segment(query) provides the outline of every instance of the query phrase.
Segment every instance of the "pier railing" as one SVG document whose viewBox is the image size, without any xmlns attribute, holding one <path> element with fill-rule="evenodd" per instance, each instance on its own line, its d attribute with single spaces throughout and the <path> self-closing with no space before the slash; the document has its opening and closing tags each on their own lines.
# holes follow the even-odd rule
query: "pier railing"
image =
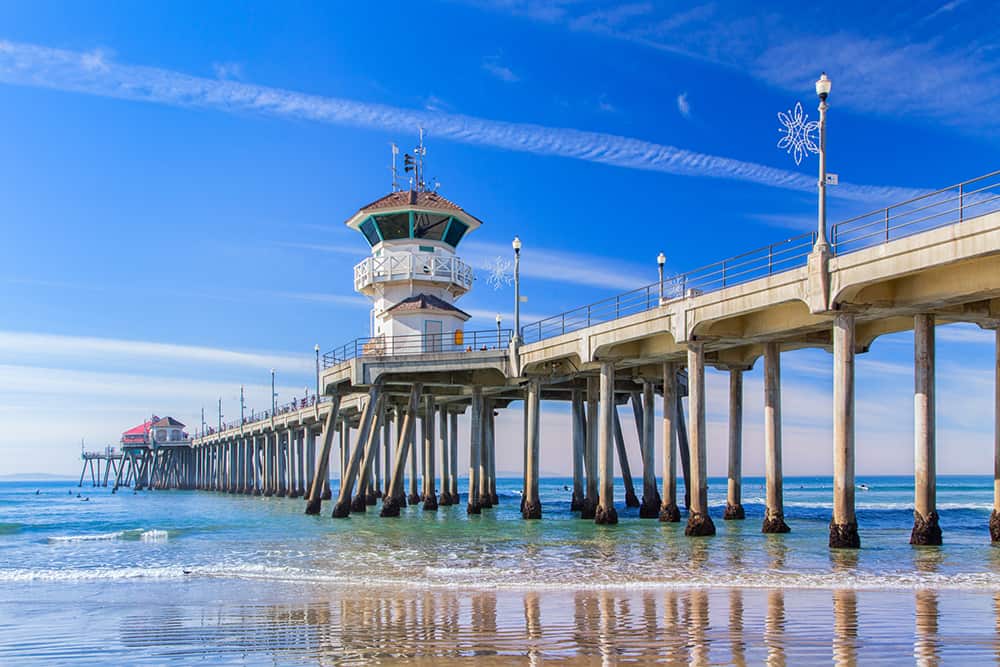
<svg viewBox="0 0 1000 667">
<path fill-rule="evenodd" d="M 203 430 L 196 430 L 194 437 L 198 438 L 247 425 L 270 419 L 272 415 L 272 410 L 251 411 L 241 419 L 221 422 L 221 429 L 217 426 L 206 425 Z M 273 412 L 273 416 L 279 416 L 314 406 L 318 403 L 320 404 L 332 401 L 332 397 L 324 395 L 317 398 L 314 394 L 307 397 L 277 404 Z"/>
<path fill-rule="evenodd" d="M 680 274 L 665 276 L 663 280 L 526 325 L 521 328 L 521 338 L 526 343 L 535 342 L 649 310 L 659 306 L 662 298 L 666 300 L 699 295 L 804 266 L 816 240 L 814 232 L 799 235 Z M 834 224 L 830 229 L 831 251 L 840 255 L 874 246 L 927 230 L 961 222 L 1000 210 L 1000 170 L 967 181 Z"/>
<path fill-rule="evenodd" d="M 402 280 L 430 280 L 448 282 L 460 286 L 466 290 L 471 289 L 474 278 L 473 268 L 457 257 L 437 255 L 430 253 L 415 253 L 411 252 L 397 253 L 388 252 L 382 256 L 365 258 L 354 267 L 355 290 L 359 291 L 375 283 Z"/>
<path fill-rule="evenodd" d="M 480 351 L 506 348 L 513 333 L 512 329 L 493 329 L 478 331 L 458 331 L 445 333 L 366 337 L 358 338 L 323 355 L 323 367 L 327 368 L 355 358 L 366 357 L 390 357 L 395 356 Z"/>
</svg>

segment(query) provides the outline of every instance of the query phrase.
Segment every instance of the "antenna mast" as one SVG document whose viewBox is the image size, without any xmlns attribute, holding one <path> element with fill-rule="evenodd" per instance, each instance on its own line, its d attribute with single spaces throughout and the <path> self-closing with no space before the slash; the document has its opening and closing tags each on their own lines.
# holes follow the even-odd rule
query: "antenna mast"
<svg viewBox="0 0 1000 667">
<path fill-rule="evenodd" d="M 399 190 L 397 164 L 397 159 L 399 152 L 399 148 L 395 143 L 391 143 L 392 160 L 390 169 L 392 174 L 392 192 L 395 192 Z"/>
<path fill-rule="evenodd" d="M 424 180 L 424 161 L 426 154 L 426 149 L 424 145 L 424 127 L 419 127 L 419 144 L 415 151 L 417 159 L 416 172 L 417 187 L 418 191 L 424 191 L 426 188 L 426 184 Z"/>
</svg>

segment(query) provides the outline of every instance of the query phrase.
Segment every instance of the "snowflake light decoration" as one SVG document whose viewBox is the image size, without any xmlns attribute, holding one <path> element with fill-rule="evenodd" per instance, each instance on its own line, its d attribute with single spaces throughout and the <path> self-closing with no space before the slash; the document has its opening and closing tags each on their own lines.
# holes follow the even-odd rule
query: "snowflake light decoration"
<svg viewBox="0 0 1000 667">
<path fill-rule="evenodd" d="M 486 261 L 483 268 L 487 275 L 486 279 L 488 284 L 497 290 L 509 285 L 513 282 L 513 278 L 511 274 L 511 260 L 498 256 L 492 261 Z"/>
<path fill-rule="evenodd" d="M 783 134 L 777 143 L 778 149 L 785 149 L 787 154 L 792 155 L 796 165 L 800 165 L 803 157 L 809 153 L 819 153 L 819 148 L 814 134 L 818 129 L 819 125 L 818 121 L 808 121 L 808 117 L 803 111 L 801 103 L 797 102 L 793 110 L 787 112 L 778 112 L 777 116 L 783 127 L 777 130 Z"/>
</svg>

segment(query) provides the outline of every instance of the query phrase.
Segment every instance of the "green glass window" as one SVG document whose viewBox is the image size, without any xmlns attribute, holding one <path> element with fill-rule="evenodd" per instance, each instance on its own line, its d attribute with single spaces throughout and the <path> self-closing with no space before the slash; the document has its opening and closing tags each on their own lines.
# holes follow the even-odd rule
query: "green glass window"
<svg viewBox="0 0 1000 667">
<path fill-rule="evenodd" d="M 409 213 L 404 212 L 402 213 L 397 213 L 375 216 L 382 234 L 382 238 L 386 240 L 404 239 L 409 237 Z"/>
<path fill-rule="evenodd" d="M 423 212 L 414 212 L 414 234 L 415 238 L 431 240 L 441 240 L 448 223 L 450 216 L 439 214 Z"/>
<path fill-rule="evenodd" d="M 464 235 L 468 228 L 468 226 L 456 219 L 452 219 L 452 222 L 448 230 L 447 236 L 444 239 L 445 242 L 454 247 L 456 246 Z"/>
<path fill-rule="evenodd" d="M 361 224 L 359 228 L 369 242 L 373 246 L 377 244 L 381 241 L 378 235 L 375 225 L 370 217 Z"/>
</svg>

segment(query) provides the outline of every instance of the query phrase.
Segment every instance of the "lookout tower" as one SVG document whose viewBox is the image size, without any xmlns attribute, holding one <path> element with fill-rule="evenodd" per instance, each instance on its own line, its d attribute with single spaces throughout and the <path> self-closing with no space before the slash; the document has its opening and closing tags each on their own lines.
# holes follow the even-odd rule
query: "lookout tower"
<svg viewBox="0 0 1000 667">
<path fill-rule="evenodd" d="M 347 226 L 362 233 L 371 248 L 371 255 L 354 267 L 354 289 L 372 300 L 371 336 L 370 351 L 397 354 L 449 351 L 464 346 L 463 328 L 470 315 L 455 306 L 455 301 L 471 289 L 474 276 L 474 270 L 456 255 L 457 246 L 467 234 L 479 227 L 482 222 L 436 192 L 425 189 L 422 177 L 422 146 L 417 149 L 419 164 L 407 154 L 407 171 L 413 166 L 416 176 L 409 190 L 395 190 L 385 196 L 363 207 L 346 222 Z"/>
</svg>

